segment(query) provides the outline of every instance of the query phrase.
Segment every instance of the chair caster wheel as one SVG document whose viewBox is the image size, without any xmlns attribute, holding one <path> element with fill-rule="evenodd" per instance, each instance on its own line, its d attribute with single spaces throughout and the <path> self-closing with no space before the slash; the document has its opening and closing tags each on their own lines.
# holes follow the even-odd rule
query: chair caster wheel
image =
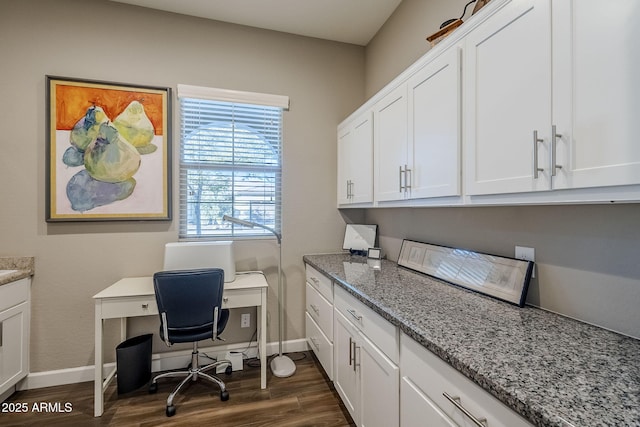
<svg viewBox="0 0 640 427">
<path fill-rule="evenodd" d="M 149 386 L 148 393 L 150 394 L 154 394 L 158 391 L 158 387 L 157 383 L 151 383 Z"/>
<path fill-rule="evenodd" d="M 220 396 L 221 401 L 227 401 L 229 399 L 229 395 L 228 391 L 224 390 L 226 391 L 221 391 Z"/>
<path fill-rule="evenodd" d="M 233 366 L 227 366 L 225 370 L 225 374 L 227 375 L 231 375 L 233 370 L 232 367 Z"/>
<path fill-rule="evenodd" d="M 174 405 L 172 405 L 166 407 L 166 416 L 169 417 L 174 416 L 176 412 L 176 409 Z"/>
</svg>

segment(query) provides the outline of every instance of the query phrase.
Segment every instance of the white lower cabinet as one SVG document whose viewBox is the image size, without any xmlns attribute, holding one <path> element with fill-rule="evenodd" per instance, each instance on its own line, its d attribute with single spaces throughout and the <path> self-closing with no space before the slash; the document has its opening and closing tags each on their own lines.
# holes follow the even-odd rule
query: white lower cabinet
<svg viewBox="0 0 640 427">
<path fill-rule="evenodd" d="M 362 427 L 533 427 L 528 421 L 407 335 L 399 332 L 398 328 L 312 267 L 307 266 L 307 282 L 306 335 L 309 346 L 319 360 L 356 425 Z"/>
<path fill-rule="evenodd" d="M 30 279 L 26 278 L 0 286 L 0 396 L 10 393 L 11 388 L 15 386 L 17 382 L 26 377 L 29 371 L 29 347 L 30 313 Z"/>
<path fill-rule="evenodd" d="M 400 419 L 402 427 L 417 426 L 506 427 L 532 427 L 530 423 L 452 367 L 405 334 L 400 335 L 400 365 L 401 377 L 400 400 L 401 404 Z"/>
<path fill-rule="evenodd" d="M 399 369 L 396 361 L 398 345 L 396 328 L 374 312 L 370 311 L 342 289 L 335 288 L 334 329 L 334 383 L 337 391 L 357 426 L 372 427 L 390 427 L 399 425 Z M 391 354 L 387 354 L 378 346 L 378 342 L 384 343 L 394 340 L 396 345 L 391 347 Z M 377 327 L 383 325 L 382 329 Z"/>
</svg>

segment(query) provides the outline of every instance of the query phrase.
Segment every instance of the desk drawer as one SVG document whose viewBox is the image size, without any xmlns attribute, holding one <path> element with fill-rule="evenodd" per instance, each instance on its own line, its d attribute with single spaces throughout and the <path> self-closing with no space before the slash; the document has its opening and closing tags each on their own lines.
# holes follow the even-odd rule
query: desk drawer
<svg viewBox="0 0 640 427">
<path fill-rule="evenodd" d="M 140 297 L 112 298 L 102 301 L 102 318 L 105 319 L 112 318 L 131 317 L 151 315 L 157 315 L 158 311 L 155 296 L 142 296 Z"/>
<path fill-rule="evenodd" d="M 306 281 L 331 303 L 333 302 L 333 294 L 332 281 L 328 278 L 309 265 L 307 263 L 306 268 Z"/>
<path fill-rule="evenodd" d="M 306 286 L 306 311 L 314 320 L 318 325 L 322 331 L 327 337 L 329 341 L 333 341 L 333 305 L 326 300 L 311 284 L 307 283 Z"/>
<path fill-rule="evenodd" d="M 398 328 L 358 300 L 353 296 L 339 286 L 335 287 L 335 309 L 341 313 L 372 342 L 390 359 L 397 365 L 399 362 L 399 345 Z"/>
<path fill-rule="evenodd" d="M 248 307 L 255 306 L 261 306 L 261 289 L 241 289 L 239 290 L 234 290 L 228 293 L 223 293 L 223 302 L 222 307 L 225 308 Z"/>
</svg>

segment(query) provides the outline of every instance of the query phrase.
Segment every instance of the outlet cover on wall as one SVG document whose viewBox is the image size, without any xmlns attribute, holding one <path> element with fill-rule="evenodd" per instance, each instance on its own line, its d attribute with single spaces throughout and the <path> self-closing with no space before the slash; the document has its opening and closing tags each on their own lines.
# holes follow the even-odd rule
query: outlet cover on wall
<svg viewBox="0 0 640 427">
<path fill-rule="evenodd" d="M 524 260 L 535 262 L 535 248 L 515 246 L 515 258 L 519 259 Z M 535 264 L 532 274 L 532 278 L 535 278 Z"/>
<path fill-rule="evenodd" d="M 250 327 L 250 314 L 248 313 L 243 313 L 241 316 L 241 328 L 246 328 Z"/>
</svg>

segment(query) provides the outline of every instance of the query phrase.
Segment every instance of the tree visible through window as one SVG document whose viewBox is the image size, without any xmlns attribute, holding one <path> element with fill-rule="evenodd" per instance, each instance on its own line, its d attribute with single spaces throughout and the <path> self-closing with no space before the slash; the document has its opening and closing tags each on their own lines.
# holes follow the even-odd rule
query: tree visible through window
<svg viewBox="0 0 640 427">
<path fill-rule="evenodd" d="M 180 236 L 184 238 L 253 235 L 271 234 L 260 228 L 252 229 L 221 221 L 225 214 L 245 220 L 259 223 L 280 231 L 281 187 L 282 108 L 194 98 L 180 97 L 181 135 L 180 170 Z"/>
</svg>

